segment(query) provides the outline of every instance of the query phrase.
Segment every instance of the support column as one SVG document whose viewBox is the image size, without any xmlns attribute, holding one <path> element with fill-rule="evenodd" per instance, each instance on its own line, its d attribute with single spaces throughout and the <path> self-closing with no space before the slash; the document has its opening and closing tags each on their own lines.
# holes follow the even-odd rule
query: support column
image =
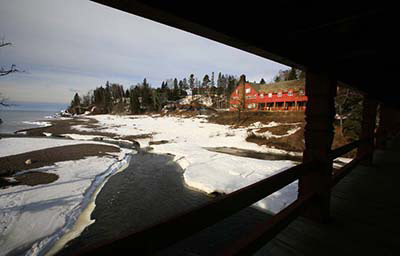
<svg viewBox="0 0 400 256">
<path fill-rule="evenodd" d="M 303 162 L 313 161 L 318 165 L 306 175 L 299 179 L 299 198 L 315 191 L 317 195 L 304 212 L 304 216 L 319 222 L 325 222 L 329 220 L 330 214 L 330 202 L 332 170 L 332 162 L 329 158 L 334 135 L 333 123 L 335 114 L 334 99 L 336 92 L 336 81 L 323 74 L 319 74 L 308 72 L 306 76 L 306 93 L 308 97 L 306 112 L 306 123 L 304 136 L 305 138 L 305 149 L 303 153 Z"/>
<path fill-rule="evenodd" d="M 396 123 L 400 118 L 398 111 L 397 109 L 397 111 L 393 108 L 389 107 L 385 104 L 381 104 L 380 107 L 380 114 L 379 123 L 376 134 L 376 147 L 381 149 L 385 149 L 387 140 L 391 138 L 395 133 L 396 135 Z"/>
<path fill-rule="evenodd" d="M 363 162 L 362 164 L 371 165 L 373 161 L 374 139 L 374 134 L 376 125 L 377 103 L 378 102 L 367 96 L 364 96 L 363 104 L 361 132 L 360 139 L 365 139 L 368 141 L 360 145 L 357 151 L 357 157 L 361 157 L 366 154 L 368 155 Z"/>
<path fill-rule="evenodd" d="M 386 141 L 388 137 L 387 123 L 390 119 L 390 117 L 388 115 L 388 108 L 386 105 L 382 104 L 380 105 L 379 118 L 379 124 L 377 129 L 376 138 L 376 147 L 380 149 L 385 149 L 386 145 Z"/>
</svg>

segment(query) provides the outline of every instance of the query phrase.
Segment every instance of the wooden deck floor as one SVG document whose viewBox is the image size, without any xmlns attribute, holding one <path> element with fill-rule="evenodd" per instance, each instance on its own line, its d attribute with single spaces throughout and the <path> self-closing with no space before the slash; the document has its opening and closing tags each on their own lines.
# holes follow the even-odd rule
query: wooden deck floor
<svg viewBox="0 0 400 256">
<path fill-rule="evenodd" d="M 374 157 L 374 165 L 370 167 L 360 165 L 356 168 L 338 184 L 334 187 L 332 195 L 332 222 L 325 224 L 318 224 L 307 219 L 300 217 L 293 222 L 273 240 L 255 254 L 258 255 L 357 255 L 400 255 L 400 140 L 396 140 L 386 151 L 376 151 Z"/>
<path fill-rule="evenodd" d="M 335 186 L 332 193 L 332 221 L 327 224 L 319 224 L 307 219 L 299 217 L 269 243 L 258 251 L 255 255 L 275 255 L 279 256 L 298 255 L 324 256 L 329 255 L 372 255 L 376 256 L 393 255 L 400 255 L 400 140 L 396 140 L 388 151 L 376 151 L 374 157 L 374 165 L 370 167 L 360 165 Z M 180 255 L 194 255 L 198 256 L 219 255 L 222 249 L 231 244 L 258 225 L 268 219 L 270 215 L 250 207 L 162 251 L 158 255 Z"/>
</svg>

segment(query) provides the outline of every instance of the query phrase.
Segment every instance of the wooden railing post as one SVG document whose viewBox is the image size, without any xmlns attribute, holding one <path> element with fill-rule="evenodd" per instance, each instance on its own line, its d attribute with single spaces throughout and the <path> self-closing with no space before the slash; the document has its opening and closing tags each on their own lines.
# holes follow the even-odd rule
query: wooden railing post
<svg viewBox="0 0 400 256">
<path fill-rule="evenodd" d="M 382 149 L 386 148 L 386 143 L 391 137 L 395 136 L 398 131 L 399 121 L 400 119 L 399 110 L 396 109 L 388 106 L 384 104 L 380 104 L 380 115 L 379 122 L 376 134 L 376 147 Z"/>
<path fill-rule="evenodd" d="M 369 165 L 373 162 L 374 138 L 374 134 L 376 125 L 377 101 L 372 99 L 366 95 L 364 98 L 363 102 L 362 121 L 360 139 L 367 141 L 360 145 L 357 151 L 357 158 L 364 157 L 364 159 L 361 163 Z"/>
<path fill-rule="evenodd" d="M 316 195 L 313 200 L 305 210 L 304 215 L 307 217 L 320 222 L 324 222 L 328 220 L 330 216 L 330 196 L 332 173 L 332 161 L 329 156 L 334 135 L 333 123 L 335 114 L 334 99 L 336 92 L 336 81 L 323 74 L 320 74 L 308 72 L 306 76 L 306 93 L 308 97 L 306 110 L 305 142 L 305 149 L 303 155 L 303 162 L 313 161 L 318 163 L 317 167 L 308 174 L 299 179 L 299 198 L 303 197 L 316 191 Z"/>
</svg>

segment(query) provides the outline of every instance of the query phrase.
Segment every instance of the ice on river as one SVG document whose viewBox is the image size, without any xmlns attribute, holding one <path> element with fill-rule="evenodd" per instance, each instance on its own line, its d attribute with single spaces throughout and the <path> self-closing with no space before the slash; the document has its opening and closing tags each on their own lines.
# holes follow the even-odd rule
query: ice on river
<svg viewBox="0 0 400 256">
<path fill-rule="evenodd" d="M 38 185 L 33 187 L 24 185 L 0 189 L 0 255 L 13 254 L 23 254 L 34 255 L 41 254 L 46 251 L 64 234 L 71 228 L 85 207 L 90 203 L 90 199 L 96 189 L 100 185 L 111 175 L 127 164 L 128 157 L 125 157 L 129 150 L 121 149 L 120 153 L 103 157 L 89 157 L 79 160 L 58 162 L 53 165 L 36 169 L 40 171 L 57 174 L 60 178 L 53 183 Z M 78 141 L 41 138 L 2 138 L 0 142 L 0 157 L 10 155 L 22 153 L 45 148 L 82 143 Z"/>
</svg>

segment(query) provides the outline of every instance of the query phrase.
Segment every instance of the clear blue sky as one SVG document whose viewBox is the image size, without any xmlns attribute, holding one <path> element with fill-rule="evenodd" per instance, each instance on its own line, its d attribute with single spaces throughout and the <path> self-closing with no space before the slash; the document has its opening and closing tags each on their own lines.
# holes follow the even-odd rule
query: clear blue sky
<svg viewBox="0 0 400 256">
<path fill-rule="evenodd" d="M 281 69 L 288 67 L 204 38 L 139 17 L 84 0 L 0 0 L 0 38 L 13 43 L 13 46 L 0 48 L 0 67 L 8 68 L 13 63 L 27 73 L 16 73 L 0 78 L 0 93 L 14 101 L 49 102 L 69 102 L 75 92 L 84 93 L 109 81 L 123 84 L 125 88 L 142 81 L 145 76 L 153 87 L 159 87 L 163 80 L 176 77 L 180 79 L 187 77 L 192 73 L 200 79 L 207 73 L 215 72 L 215 77 L 219 72 L 237 75 L 245 74 L 250 81 L 258 81 L 263 77 L 267 82 Z"/>
</svg>

